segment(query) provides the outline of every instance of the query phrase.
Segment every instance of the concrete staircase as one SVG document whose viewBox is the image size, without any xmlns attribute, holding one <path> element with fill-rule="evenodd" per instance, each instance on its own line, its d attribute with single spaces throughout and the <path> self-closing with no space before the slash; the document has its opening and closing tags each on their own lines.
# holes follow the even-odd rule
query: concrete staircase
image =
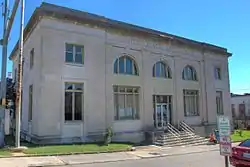
<svg viewBox="0 0 250 167">
<path fill-rule="evenodd" d="M 206 144 L 208 143 L 208 139 L 207 139 L 196 134 L 195 134 L 194 130 L 190 127 L 184 122 L 180 122 L 180 126 L 179 124 L 180 129 L 181 130 L 179 130 L 170 124 L 167 125 L 167 128 L 166 132 L 161 133 L 159 136 L 157 136 L 155 141 L 153 142 L 157 145 L 172 147 L 176 146 L 193 145 L 201 145 Z"/>
</svg>

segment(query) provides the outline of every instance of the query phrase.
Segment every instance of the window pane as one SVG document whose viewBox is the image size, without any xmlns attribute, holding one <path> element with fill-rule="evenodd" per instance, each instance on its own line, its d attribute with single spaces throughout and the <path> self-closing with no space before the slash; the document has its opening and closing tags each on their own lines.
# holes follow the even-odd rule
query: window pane
<svg viewBox="0 0 250 167">
<path fill-rule="evenodd" d="M 66 52 L 66 56 L 65 61 L 68 62 L 72 63 L 73 61 L 73 53 L 70 52 Z"/>
<path fill-rule="evenodd" d="M 135 119 L 139 119 L 139 104 L 140 106 L 139 99 L 139 94 L 136 94 L 135 97 L 135 102 L 134 106 L 135 104 L 134 109 Z"/>
<path fill-rule="evenodd" d="M 66 44 L 66 52 L 70 52 L 73 53 L 73 45 L 71 44 Z"/>
<path fill-rule="evenodd" d="M 139 88 L 133 88 L 134 93 L 139 93 Z"/>
<path fill-rule="evenodd" d="M 75 100 L 74 98 L 75 102 L 75 107 L 74 120 L 82 120 L 82 101 L 83 103 L 82 98 L 82 93 L 80 92 L 76 92 L 74 93 L 75 95 Z"/>
<path fill-rule="evenodd" d="M 156 67 L 154 64 L 153 68 L 153 72 L 152 76 L 155 77 L 155 73 L 156 69 L 155 71 Z"/>
<path fill-rule="evenodd" d="M 72 90 L 73 88 L 73 84 L 71 83 L 65 83 L 65 90 Z"/>
<path fill-rule="evenodd" d="M 133 103 L 133 95 L 131 94 L 127 95 L 126 96 L 126 104 L 125 115 L 126 119 L 133 119 L 133 114 L 134 110 Z"/>
<path fill-rule="evenodd" d="M 166 78 L 166 65 L 165 64 L 161 62 L 161 77 Z"/>
<path fill-rule="evenodd" d="M 119 94 L 118 97 L 119 112 L 119 119 L 124 119 L 125 115 L 126 117 L 125 112 L 125 95 L 121 94 Z"/>
<path fill-rule="evenodd" d="M 124 60 L 125 62 L 124 57 L 120 57 L 122 58 L 119 58 L 119 73 L 124 74 L 125 73 L 125 69 L 124 62 Z"/>
<path fill-rule="evenodd" d="M 133 75 L 139 75 L 137 67 L 134 61 L 133 66 L 133 71 L 134 69 Z"/>
<path fill-rule="evenodd" d="M 83 47 L 81 46 L 75 46 L 75 52 L 78 54 L 82 54 L 83 53 L 82 50 L 83 52 Z"/>
<path fill-rule="evenodd" d="M 32 112 L 33 98 L 33 87 L 34 86 L 30 85 L 29 90 L 29 110 L 28 121 L 31 121 L 32 119 Z"/>
<path fill-rule="evenodd" d="M 132 67 L 133 69 L 132 64 L 132 59 L 128 58 L 126 58 L 126 74 L 132 74 L 133 72 L 133 70 Z"/>
<path fill-rule="evenodd" d="M 113 90 L 114 92 L 118 92 L 118 86 L 113 86 Z"/>
<path fill-rule="evenodd" d="M 76 53 L 75 56 L 75 63 L 82 64 L 83 64 L 83 54 L 81 53 Z"/>
<path fill-rule="evenodd" d="M 77 83 L 74 84 L 74 89 L 77 90 L 83 90 L 83 84 Z"/>
<path fill-rule="evenodd" d="M 118 59 L 117 59 L 114 64 L 114 73 L 116 73 L 117 75 L 118 71 Z"/>
<path fill-rule="evenodd" d="M 119 112 L 118 114 L 119 110 L 118 98 L 118 94 L 114 94 L 114 116 L 115 120 L 118 120 L 119 118 Z"/>
<path fill-rule="evenodd" d="M 125 92 L 125 87 L 119 87 L 119 92 Z"/>
<path fill-rule="evenodd" d="M 160 63 L 156 63 L 156 68 L 155 71 L 156 69 L 155 74 L 156 77 L 160 77 L 161 73 L 161 68 Z"/>
<path fill-rule="evenodd" d="M 72 120 L 72 92 L 65 92 L 65 120 L 67 121 L 68 120 Z"/>
<path fill-rule="evenodd" d="M 133 88 L 132 87 L 128 87 L 126 90 L 127 93 L 133 93 Z"/>
<path fill-rule="evenodd" d="M 167 67 L 167 78 L 172 78 L 171 74 L 171 70 L 170 67 Z"/>
</svg>

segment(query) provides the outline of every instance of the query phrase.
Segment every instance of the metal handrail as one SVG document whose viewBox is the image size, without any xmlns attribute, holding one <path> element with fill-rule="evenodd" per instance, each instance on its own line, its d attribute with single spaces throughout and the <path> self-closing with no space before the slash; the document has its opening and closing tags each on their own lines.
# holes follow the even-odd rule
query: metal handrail
<svg viewBox="0 0 250 167">
<path fill-rule="evenodd" d="M 194 131 L 189 125 L 185 123 L 185 121 L 180 122 L 188 129 L 192 132 L 194 133 Z"/>
<path fill-rule="evenodd" d="M 189 132 L 187 133 L 193 136 L 194 134 L 195 133 L 191 131 L 184 126 L 182 125 L 180 126 L 182 129 L 183 130 L 186 132 Z"/>
<path fill-rule="evenodd" d="M 193 130 L 191 130 L 191 126 L 190 128 L 187 124 L 182 121 L 181 123 L 180 121 L 180 126 L 185 132 L 189 132 L 187 133 L 191 135 L 189 136 L 195 137 L 195 134 Z"/>
<path fill-rule="evenodd" d="M 179 136 L 180 131 L 172 125 L 169 123 L 167 123 L 168 127 L 171 127 Z"/>
<path fill-rule="evenodd" d="M 180 135 L 178 130 L 169 123 L 167 123 L 167 127 L 170 133 L 175 136 L 175 137 L 180 138 Z"/>
</svg>

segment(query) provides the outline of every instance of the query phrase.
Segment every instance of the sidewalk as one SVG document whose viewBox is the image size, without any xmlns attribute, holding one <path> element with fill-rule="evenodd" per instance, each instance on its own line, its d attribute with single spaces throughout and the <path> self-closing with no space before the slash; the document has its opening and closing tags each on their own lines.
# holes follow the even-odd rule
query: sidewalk
<svg viewBox="0 0 250 167">
<path fill-rule="evenodd" d="M 219 151 L 219 144 L 216 145 L 205 145 L 197 146 L 175 147 L 171 148 L 165 147 L 159 147 L 151 146 L 142 148 L 138 147 L 137 151 L 127 152 L 110 153 L 92 154 L 71 155 L 65 156 L 60 156 L 30 157 L 26 157 L 0 158 L 0 166 L 7 167 L 14 167 L 43 166 L 58 166 L 63 165 L 84 164 L 97 163 L 110 162 L 130 160 L 135 160 L 147 158 L 153 158 L 165 156 L 173 156 L 177 155 L 197 153 L 211 151 Z"/>
</svg>

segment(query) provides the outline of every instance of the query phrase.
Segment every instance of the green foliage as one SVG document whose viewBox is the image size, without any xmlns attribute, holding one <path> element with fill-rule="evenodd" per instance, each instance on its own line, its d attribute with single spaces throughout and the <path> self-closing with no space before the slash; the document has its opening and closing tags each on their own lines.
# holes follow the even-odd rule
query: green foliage
<svg viewBox="0 0 250 167">
<path fill-rule="evenodd" d="M 109 145 L 111 142 L 113 136 L 113 132 L 112 127 L 110 127 L 106 129 L 106 135 L 105 133 L 104 143 L 105 145 Z"/>
<path fill-rule="evenodd" d="M 15 84 L 12 79 L 8 78 L 7 77 L 6 86 L 7 90 L 6 91 L 6 100 L 8 101 L 12 101 L 14 105 L 13 108 L 15 109 L 16 92 L 15 85 Z M 6 106 L 9 107 L 11 106 Z"/>
</svg>

